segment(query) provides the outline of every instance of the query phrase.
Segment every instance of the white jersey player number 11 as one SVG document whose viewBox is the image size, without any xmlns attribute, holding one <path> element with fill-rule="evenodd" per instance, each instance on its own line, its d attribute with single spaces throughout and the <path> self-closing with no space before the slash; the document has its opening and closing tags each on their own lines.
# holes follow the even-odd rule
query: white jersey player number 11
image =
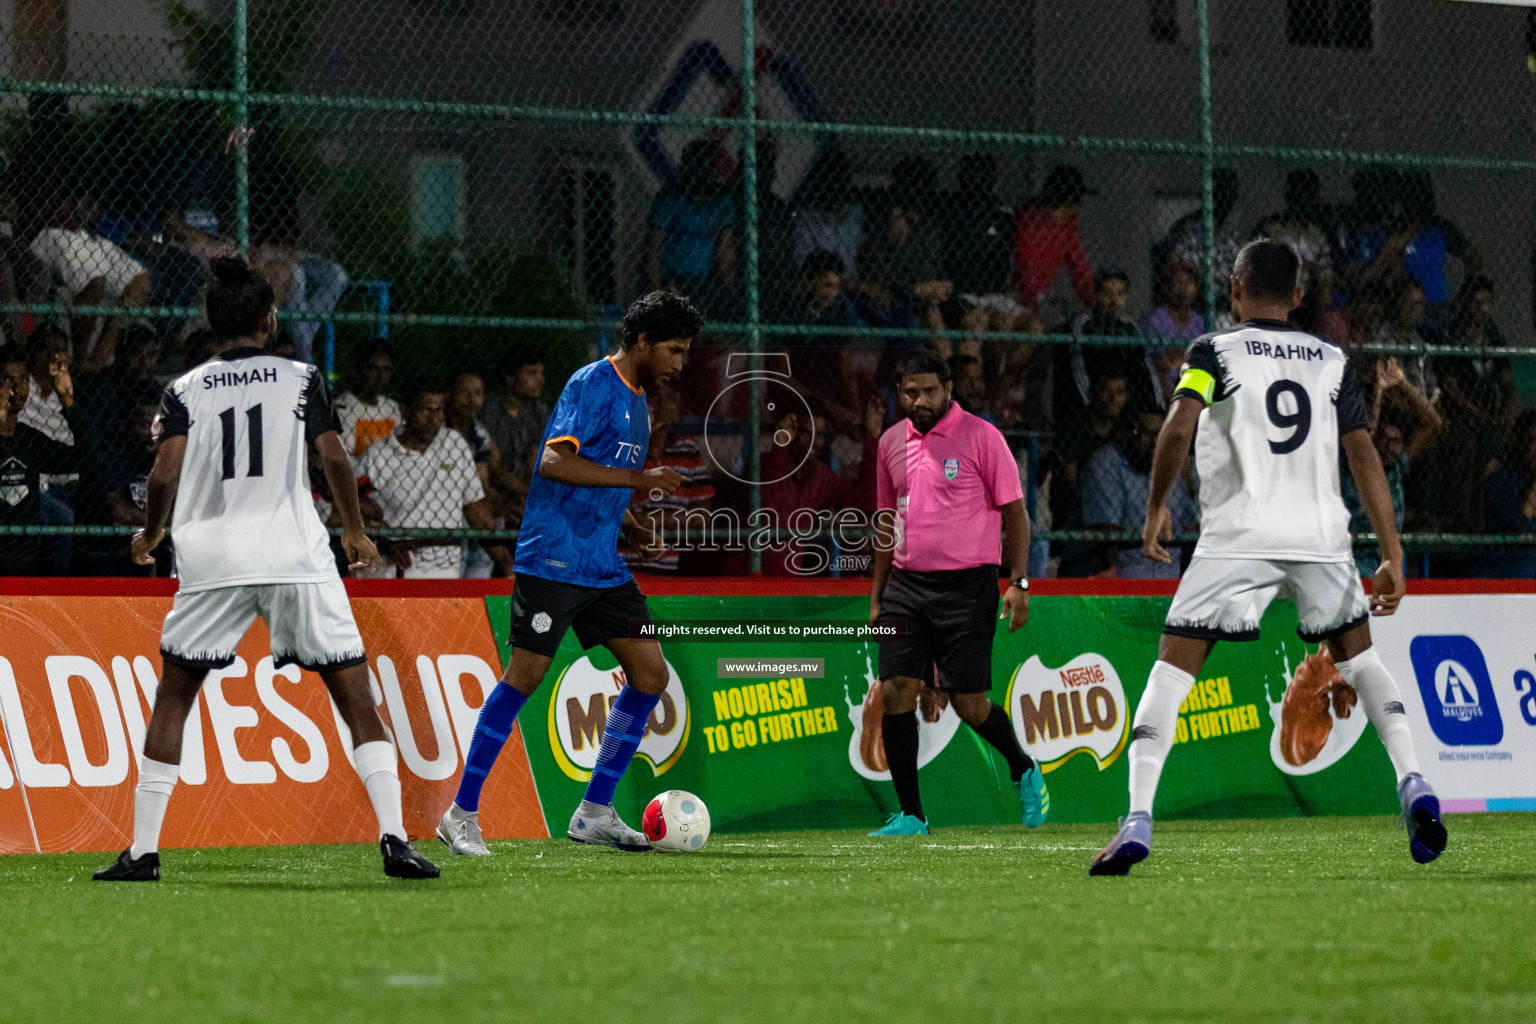
<svg viewBox="0 0 1536 1024">
<path fill-rule="evenodd" d="M 263 477 L 263 436 L 262 405 L 258 403 L 245 410 L 248 457 L 246 475 L 250 477 Z M 222 480 L 228 481 L 236 476 L 236 410 L 232 407 L 219 413 L 221 429 Z"/>
<path fill-rule="evenodd" d="M 241 585 L 324 582 L 338 577 L 327 533 L 312 503 L 306 452 L 309 442 L 336 426 L 335 415 L 318 368 L 278 357 L 255 348 L 237 348 L 224 353 L 173 381 L 163 399 L 158 429 L 162 435 L 185 434 L 188 443 L 173 515 L 176 562 L 183 592 Z"/>
</svg>

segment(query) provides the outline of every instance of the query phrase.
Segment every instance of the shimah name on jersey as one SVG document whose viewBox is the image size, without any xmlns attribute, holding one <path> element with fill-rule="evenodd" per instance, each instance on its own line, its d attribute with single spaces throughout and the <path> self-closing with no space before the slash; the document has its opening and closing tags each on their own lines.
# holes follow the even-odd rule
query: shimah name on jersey
<svg viewBox="0 0 1536 1024">
<path fill-rule="evenodd" d="M 278 373 L 276 367 L 261 367 L 243 371 L 235 370 L 208 374 L 203 379 L 204 390 L 218 387 L 236 387 L 259 383 L 278 383 Z"/>
</svg>

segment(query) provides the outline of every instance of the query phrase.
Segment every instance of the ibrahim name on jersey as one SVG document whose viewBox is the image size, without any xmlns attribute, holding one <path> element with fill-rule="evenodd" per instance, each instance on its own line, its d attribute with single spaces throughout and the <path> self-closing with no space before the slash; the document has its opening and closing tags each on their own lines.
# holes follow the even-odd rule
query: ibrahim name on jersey
<svg viewBox="0 0 1536 1024">
<path fill-rule="evenodd" d="M 1340 496 L 1339 441 L 1345 434 L 1368 427 L 1366 408 L 1357 379 L 1339 348 L 1279 321 L 1251 320 L 1234 328 L 1205 336 L 1191 344 L 1176 395 L 1191 396 L 1203 402 L 1195 448 L 1202 511 L 1201 532 L 1193 557 L 1308 562 L 1341 562 L 1352 560 L 1349 513 Z"/>
<path fill-rule="evenodd" d="M 156 424 L 156 437 L 186 436 L 187 444 L 172 520 L 176 563 L 182 593 L 253 584 L 324 582 L 339 579 L 326 531 L 312 501 L 307 462 L 307 443 L 338 426 L 324 379 L 316 367 L 271 355 L 253 346 L 228 350 L 176 379 L 165 390 Z"/>
<path fill-rule="evenodd" d="M 531 480 L 515 556 L 515 572 L 580 586 L 608 588 L 623 584 L 633 577 L 617 547 L 618 534 L 633 491 L 628 488 L 571 486 L 551 480 L 536 472 Z M 582 457 L 605 467 L 641 469 L 650 442 L 649 412 L 643 390 L 623 379 L 611 357 L 584 366 L 569 378 L 546 427 L 539 450 L 556 441 L 572 442 Z"/>
</svg>

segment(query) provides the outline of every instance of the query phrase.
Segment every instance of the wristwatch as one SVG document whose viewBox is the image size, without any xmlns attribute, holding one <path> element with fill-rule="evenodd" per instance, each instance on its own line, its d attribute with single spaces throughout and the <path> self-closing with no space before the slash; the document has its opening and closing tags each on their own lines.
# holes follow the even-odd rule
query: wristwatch
<svg viewBox="0 0 1536 1024">
<path fill-rule="evenodd" d="M 1010 585 L 1017 588 L 1026 593 L 1029 591 L 1029 580 L 1027 576 L 1022 576 L 1010 579 Z"/>
</svg>

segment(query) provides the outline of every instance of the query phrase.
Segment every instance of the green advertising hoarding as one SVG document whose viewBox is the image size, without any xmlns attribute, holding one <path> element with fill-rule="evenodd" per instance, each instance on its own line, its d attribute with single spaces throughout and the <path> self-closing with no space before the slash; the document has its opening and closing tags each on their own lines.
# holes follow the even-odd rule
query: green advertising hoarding
<svg viewBox="0 0 1536 1024">
<path fill-rule="evenodd" d="M 863 713 L 878 656 L 870 642 L 661 641 L 672 675 L 634 764 L 620 784 L 615 806 L 632 821 L 655 793 L 674 788 L 695 792 L 710 806 L 715 831 L 877 826 L 897 806 L 876 734 L 880 715 Z M 1270 607 L 1257 642 L 1219 645 L 1181 711 L 1176 743 L 1161 780 L 1158 816 L 1220 818 L 1325 814 L 1371 814 L 1395 812 L 1390 763 L 1360 709 L 1334 720 L 1325 743 L 1289 764 L 1279 742 L 1280 705 L 1288 684 L 1312 655 L 1309 671 L 1329 671 L 1295 634 L 1295 607 L 1282 601 Z M 1125 813 L 1130 722 L 1155 656 L 1168 597 L 1036 597 L 1028 624 L 1011 636 L 1000 621 L 993 654 L 993 698 L 1003 705 L 1027 750 L 1046 768 L 1056 822 L 1111 822 Z M 622 673 L 603 647 L 584 652 L 568 632 L 544 683 L 520 715 L 532 769 L 551 829 L 557 833 L 580 799 L 599 747 L 607 708 L 622 684 Z M 1017 823 L 1018 802 L 1001 759 L 948 709 L 933 723 L 921 723 L 919 756 L 925 809 L 933 826 Z M 867 598 L 831 596 L 658 596 L 648 601 L 658 623 L 851 622 L 867 617 Z M 721 659 L 822 659 L 822 677 L 787 673 L 759 678 L 719 678 Z M 489 620 L 505 659 L 511 599 L 487 598 Z"/>
</svg>

